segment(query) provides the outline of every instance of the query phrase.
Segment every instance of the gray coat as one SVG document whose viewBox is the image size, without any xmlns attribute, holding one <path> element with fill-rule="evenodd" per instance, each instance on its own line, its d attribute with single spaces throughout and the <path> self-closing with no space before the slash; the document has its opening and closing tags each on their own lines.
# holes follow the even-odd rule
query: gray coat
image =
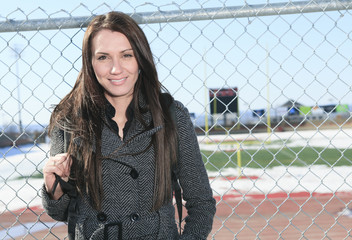
<svg viewBox="0 0 352 240">
<path fill-rule="evenodd" d="M 180 102 L 176 101 L 176 116 L 179 139 L 179 157 L 178 161 L 179 179 L 183 192 L 183 197 L 187 213 L 183 234 L 179 236 L 175 219 L 175 209 L 171 201 L 156 212 L 150 212 L 153 204 L 154 165 L 154 150 L 151 146 L 147 151 L 143 152 L 149 145 L 153 134 L 160 130 L 162 126 L 157 127 L 141 134 L 144 130 L 143 125 L 134 118 L 124 139 L 127 140 L 139 134 L 116 154 L 116 149 L 123 144 L 119 136 L 108 127 L 104 126 L 102 136 L 102 155 L 107 156 L 114 152 L 112 159 L 104 159 L 102 163 L 103 185 L 104 195 L 102 209 L 103 213 L 99 213 L 88 204 L 86 197 L 78 199 L 79 212 L 75 231 L 76 239 L 103 239 L 104 225 L 116 222 L 122 222 L 122 228 L 112 224 L 108 229 L 109 239 L 117 239 L 119 228 L 122 229 L 122 239 L 206 239 L 211 230 L 215 211 L 215 203 L 209 183 L 208 177 L 203 163 L 193 125 L 190 119 L 188 111 Z M 42 192 L 44 208 L 51 217 L 58 221 L 67 221 L 66 213 L 70 199 L 68 195 L 64 195 L 57 201 L 51 200 L 43 187 Z M 51 144 L 51 155 L 55 155 L 64 151 L 63 133 L 60 129 L 52 133 Z M 142 116 L 147 122 L 151 121 L 151 113 L 147 113 Z M 135 155 L 130 153 L 139 153 Z"/>
</svg>

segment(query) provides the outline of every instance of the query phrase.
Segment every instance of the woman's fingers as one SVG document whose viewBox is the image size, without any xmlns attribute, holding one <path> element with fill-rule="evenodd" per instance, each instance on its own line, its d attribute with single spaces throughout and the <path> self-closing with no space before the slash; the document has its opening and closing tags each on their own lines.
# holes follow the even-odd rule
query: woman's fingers
<svg viewBox="0 0 352 240">
<path fill-rule="evenodd" d="M 64 181 L 68 181 L 68 178 L 70 174 L 71 162 L 71 158 L 68 153 L 63 153 L 52 156 L 51 156 L 45 165 L 43 169 L 44 179 L 45 185 L 48 192 L 51 192 L 53 184 L 54 184 L 56 177 L 55 179 L 55 174 L 56 174 L 61 177 Z M 62 192 L 61 189 L 60 185 L 58 185 L 56 192 Z"/>
<path fill-rule="evenodd" d="M 52 163 L 50 164 L 54 166 L 58 165 L 63 164 L 68 161 L 69 161 L 70 157 L 69 157 L 68 153 L 61 153 L 49 158 L 49 164 Z"/>
<path fill-rule="evenodd" d="M 52 172 L 53 173 L 55 173 L 61 177 L 65 178 L 69 176 L 70 172 L 71 160 L 70 156 L 66 153 L 61 153 L 63 154 L 58 154 L 54 156 L 49 158 L 49 160 L 47 164 L 48 166 L 48 170 Z"/>
</svg>

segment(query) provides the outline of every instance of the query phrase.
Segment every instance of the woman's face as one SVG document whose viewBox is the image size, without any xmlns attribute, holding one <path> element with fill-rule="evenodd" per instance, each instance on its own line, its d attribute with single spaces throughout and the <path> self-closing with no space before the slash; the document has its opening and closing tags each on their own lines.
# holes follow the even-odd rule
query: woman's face
<svg viewBox="0 0 352 240">
<path fill-rule="evenodd" d="M 97 80 L 104 89 L 106 98 L 111 102 L 124 98 L 131 100 L 133 96 L 134 87 L 138 77 L 138 64 L 131 46 L 130 43 L 125 35 L 119 32 L 103 29 L 97 33 L 95 37 L 92 40 L 92 64 Z"/>
</svg>

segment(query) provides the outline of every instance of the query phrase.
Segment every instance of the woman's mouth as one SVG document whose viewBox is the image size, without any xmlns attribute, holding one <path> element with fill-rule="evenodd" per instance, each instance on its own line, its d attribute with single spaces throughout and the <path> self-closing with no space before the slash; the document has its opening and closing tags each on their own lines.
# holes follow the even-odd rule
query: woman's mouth
<svg viewBox="0 0 352 240">
<path fill-rule="evenodd" d="M 128 78 L 126 77 L 118 80 L 111 80 L 112 83 L 119 83 L 124 81 Z"/>
</svg>

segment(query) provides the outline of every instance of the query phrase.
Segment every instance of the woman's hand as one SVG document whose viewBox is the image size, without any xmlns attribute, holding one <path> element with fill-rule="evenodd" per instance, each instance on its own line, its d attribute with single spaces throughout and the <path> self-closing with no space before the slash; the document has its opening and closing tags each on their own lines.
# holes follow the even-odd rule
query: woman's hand
<svg viewBox="0 0 352 240">
<path fill-rule="evenodd" d="M 71 158 L 68 154 L 69 153 L 62 153 L 54 156 L 51 156 L 45 165 L 43 169 L 44 179 L 46 190 L 49 194 L 52 199 L 57 200 L 63 195 L 63 192 L 61 188 L 60 184 L 58 184 L 56 189 L 54 195 L 51 195 L 51 194 L 55 180 L 56 180 L 55 175 L 56 174 L 61 177 L 64 181 L 68 181 L 68 178 L 70 174 L 70 170 L 71 166 L 72 163 Z"/>
</svg>

